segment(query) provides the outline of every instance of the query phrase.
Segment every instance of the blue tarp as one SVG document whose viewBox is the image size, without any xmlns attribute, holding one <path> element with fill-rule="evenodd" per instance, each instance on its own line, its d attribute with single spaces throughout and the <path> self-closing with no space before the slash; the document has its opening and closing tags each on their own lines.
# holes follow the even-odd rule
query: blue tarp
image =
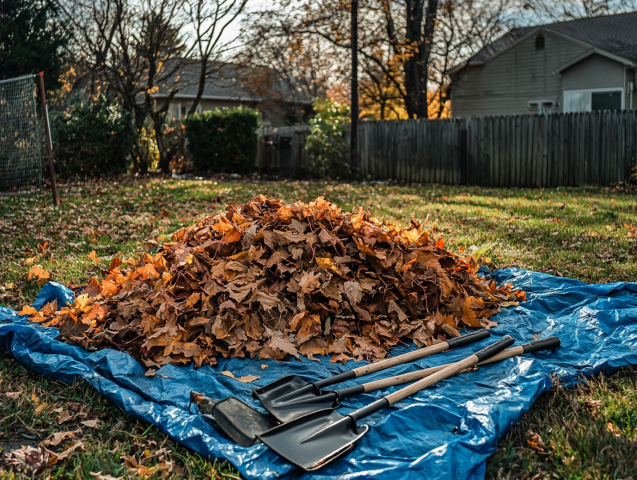
<svg viewBox="0 0 637 480">
<path fill-rule="evenodd" d="M 31 370 L 68 382 L 82 377 L 110 400 L 131 415 L 154 424 L 174 439 L 205 456 L 227 459 L 249 479 L 302 478 L 447 479 L 484 478 L 486 458 L 496 451 L 498 438 L 520 419 L 540 394 L 551 387 L 551 375 L 555 374 L 566 384 L 604 369 L 611 371 L 623 366 L 637 365 L 637 283 L 619 283 L 588 285 L 579 281 L 522 270 L 502 270 L 491 274 L 496 282 L 509 282 L 527 292 L 528 301 L 519 306 L 505 309 L 495 319 L 500 325 L 491 330 L 493 339 L 510 333 L 518 343 L 554 335 L 562 339 L 562 349 L 517 357 L 448 379 L 365 420 L 372 428 L 348 455 L 311 475 L 292 467 L 262 444 L 247 448 L 234 445 L 219 431 L 188 410 L 190 390 L 199 391 L 217 399 L 235 395 L 259 408 L 259 403 L 250 400 L 251 389 L 266 384 L 283 375 L 297 374 L 308 380 L 316 380 L 360 365 L 350 361 L 346 366 L 330 363 L 326 357 L 319 363 L 307 360 L 283 362 L 244 359 L 220 360 L 218 367 L 201 368 L 166 366 L 157 371 L 168 378 L 144 376 L 146 370 L 127 354 L 109 349 L 92 352 L 54 340 L 58 331 L 30 324 L 11 309 L 0 309 L 0 346 L 10 350 L 21 363 Z M 448 352 L 366 377 L 370 380 L 457 360 L 483 347 L 488 341 L 464 349 Z M 36 309 L 56 297 L 60 306 L 73 297 L 65 287 L 51 282 L 42 289 L 35 304 Z M 389 389 L 349 399 L 342 411 L 358 408 L 395 389 Z M 238 376 L 251 374 L 261 377 L 251 384 L 244 384 L 220 374 L 225 369 Z M 414 349 L 414 345 L 393 349 L 393 356 Z"/>
</svg>

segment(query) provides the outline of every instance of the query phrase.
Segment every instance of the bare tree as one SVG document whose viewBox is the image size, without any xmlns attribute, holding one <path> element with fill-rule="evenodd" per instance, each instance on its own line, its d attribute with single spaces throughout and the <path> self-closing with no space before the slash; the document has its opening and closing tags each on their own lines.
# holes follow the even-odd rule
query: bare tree
<svg viewBox="0 0 637 480">
<path fill-rule="evenodd" d="M 449 81 L 444 73 L 453 65 L 467 58 L 501 34 L 511 23 L 519 8 L 509 0 L 360 0 L 358 49 L 361 103 L 365 111 L 378 118 L 415 118 L 440 117 L 444 109 Z M 278 0 L 270 9 L 258 13 L 261 22 L 256 29 L 248 30 L 248 35 L 263 37 L 262 45 L 278 44 L 271 39 L 284 39 L 290 50 L 301 44 L 313 43 L 321 46 L 323 50 L 336 52 L 334 64 L 338 65 L 337 70 L 331 73 L 333 83 L 345 83 L 350 51 L 350 3 L 339 0 Z"/>
<path fill-rule="evenodd" d="M 507 30 L 515 25 L 517 17 L 510 1 L 506 0 L 442 0 L 439 6 L 439 13 L 437 19 L 437 27 L 432 48 L 432 60 L 429 66 L 429 76 L 432 84 L 437 86 L 431 92 L 435 101 L 429 111 L 430 117 L 440 118 L 445 108 L 445 104 L 450 97 L 452 87 L 449 76 L 445 73 L 455 66 L 474 55 L 481 49 L 503 35 Z"/>
<path fill-rule="evenodd" d="M 210 61 L 215 54 L 220 54 L 220 39 L 224 30 L 236 17 L 244 7 L 248 0 L 57 0 L 69 34 L 74 41 L 72 47 L 74 55 L 89 66 L 92 76 L 102 78 L 117 96 L 123 107 L 133 112 L 135 126 L 140 132 L 147 118 L 151 119 L 160 156 L 160 169 L 167 173 L 171 161 L 183 146 L 183 135 L 167 135 L 166 123 L 170 102 L 184 84 L 180 74 L 186 58 L 195 57 L 200 63 L 200 74 L 195 77 L 200 87 L 188 113 L 193 113 L 196 109 L 208 78 Z M 143 172 L 149 168 L 137 155 L 137 168 Z M 183 33 L 188 30 L 194 32 L 188 37 Z"/>
<path fill-rule="evenodd" d="M 525 18 L 528 23 L 535 24 L 553 22 L 574 20 L 614 14 L 632 12 L 637 11 L 637 0 L 526 0 L 522 5 L 523 9 L 526 13 Z"/>
<path fill-rule="evenodd" d="M 295 17 L 279 4 L 272 9 L 254 12 L 243 20 L 242 32 L 245 43 L 242 49 L 235 58 L 238 63 L 246 67 L 248 72 L 253 68 L 254 74 L 249 76 L 248 88 L 258 91 L 268 89 L 271 96 L 273 83 L 278 82 L 282 88 L 275 89 L 281 100 L 293 105 L 297 123 L 303 123 L 302 106 L 308 99 L 323 98 L 331 85 L 343 77 L 343 70 L 349 70 L 346 53 L 308 32 L 302 32 L 290 28 L 295 22 Z M 266 67 L 269 74 L 264 76 L 264 69 L 259 67 Z"/>
</svg>

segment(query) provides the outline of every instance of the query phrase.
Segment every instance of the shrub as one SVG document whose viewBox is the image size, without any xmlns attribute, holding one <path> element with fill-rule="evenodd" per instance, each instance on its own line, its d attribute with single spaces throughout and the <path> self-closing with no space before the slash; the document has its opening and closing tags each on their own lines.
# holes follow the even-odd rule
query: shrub
<svg viewBox="0 0 637 480">
<path fill-rule="evenodd" d="M 242 107 L 210 111 L 191 115 L 185 120 L 187 144 L 188 151 L 195 169 L 209 171 L 217 173 L 235 173 L 244 174 L 249 173 L 254 169 L 257 145 L 257 137 L 256 130 L 260 123 L 260 113 L 256 110 Z"/>
<path fill-rule="evenodd" d="M 66 111 L 55 114 L 52 118 L 56 173 L 63 176 L 80 175 L 94 175 L 117 174 L 126 171 L 136 140 L 136 136 L 130 113 L 121 109 L 117 104 L 101 94 L 97 99 L 88 103 L 74 103 Z"/>
<path fill-rule="evenodd" d="M 316 99 L 313 105 L 316 114 L 310 122 L 311 131 L 307 138 L 305 149 L 310 160 L 311 170 L 312 175 L 321 178 L 328 178 L 344 179 L 352 176 L 348 154 L 350 125 L 349 106 L 329 99 L 323 100 Z"/>
</svg>

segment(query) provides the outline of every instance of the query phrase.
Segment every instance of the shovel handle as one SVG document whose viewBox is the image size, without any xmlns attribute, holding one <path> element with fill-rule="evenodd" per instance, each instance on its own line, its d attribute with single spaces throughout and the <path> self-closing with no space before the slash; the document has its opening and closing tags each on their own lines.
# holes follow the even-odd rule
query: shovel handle
<svg viewBox="0 0 637 480">
<path fill-rule="evenodd" d="M 367 406 L 353 412 L 348 415 L 356 421 L 365 417 L 387 406 L 392 405 L 430 386 L 439 381 L 454 375 L 467 368 L 498 354 L 509 346 L 514 343 L 513 338 L 507 335 L 502 339 L 458 362 L 450 364 L 441 370 L 417 382 L 380 399 Z"/>
<path fill-rule="evenodd" d="M 414 381 L 431 376 L 435 373 L 440 371 L 452 364 L 441 365 L 380 380 L 366 383 L 361 385 L 337 391 L 341 398 L 362 393 L 369 393 L 384 388 Z M 561 343 L 558 337 L 554 336 L 510 348 L 478 364 L 483 365 L 498 362 L 510 358 L 528 353 L 551 349 L 559 347 Z"/>
<path fill-rule="evenodd" d="M 411 352 L 357 368 L 351 371 L 355 372 L 357 378 L 367 374 L 374 373 L 401 364 L 406 363 L 451 349 L 460 348 L 490 337 L 489 330 L 482 329 L 429 347 L 416 350 Z"/>
<path fill-rule="evenodd" d="M 366 375 L 387 369 L 394 366 L 406 363 L 451 349 L 463 347 L 490 337 L 490 333 L 487 329 L 483 329 L 428 347 L 419 349 L 411 352 L 374 363 L 362 366 L 343 373 L 314 382 L 312 383 L 318 390 L 332 385 L 354 379 Z"/>
</svg>

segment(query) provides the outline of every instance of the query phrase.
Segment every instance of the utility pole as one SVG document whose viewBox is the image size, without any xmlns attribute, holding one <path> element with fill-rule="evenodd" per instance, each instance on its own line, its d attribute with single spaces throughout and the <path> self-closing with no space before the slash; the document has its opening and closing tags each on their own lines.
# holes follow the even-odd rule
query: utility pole
<svg viewBox="0 0 637 480">
<path fill-rule="evenodd" d="M 351 0 L 351 37 L 352 59 L 351 101 L 351 130 L 350 134 L 351 160 L 351 164 L 357 175 L 359 175 L 358 136 L 358 127 L 359 109 L 358 94 L 357 55 L 358 33 L 358 0 Z"/>
</svg>

